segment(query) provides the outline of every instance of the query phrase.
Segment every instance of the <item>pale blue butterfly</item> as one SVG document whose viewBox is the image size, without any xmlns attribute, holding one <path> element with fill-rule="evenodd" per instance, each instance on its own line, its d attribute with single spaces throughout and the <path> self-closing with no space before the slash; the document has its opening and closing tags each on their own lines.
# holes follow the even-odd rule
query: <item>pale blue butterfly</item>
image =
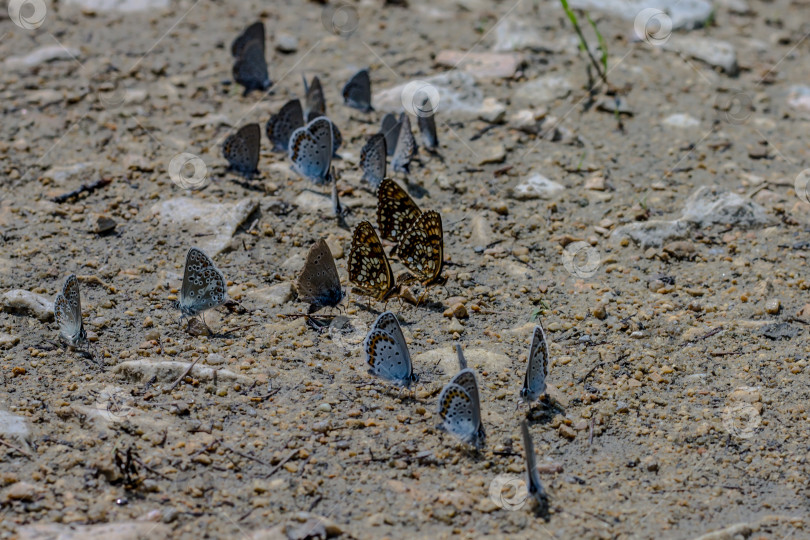
<svg viewBox="0 0 810 540">
<path fill-rule="evenodd" d="M 81 302 L 79 284 L 75 275 L 70 275 L 67 279 L 64 285 L 61 293 L 57 294 L 54 303 L 54 313 L 55 319 L 59 327 L 60 334 L 71 346 L 75 347 L 82 343 L 87 341 L 87 337 L 86 332 L 83 326 Z"/>
<path fill-rule="evenodd" d="M 466 367 L 466 361 L 459 345 L 457 345 L 457 353 L 461 369 L 443 389 L 439 397 L 439 404 L 438 413 L 443 422 L 440 428 L 479 450 L 482 447 L 486 436 L 481 419 L 479 392 L 474 370 Z"/>
<path fill-rule="evenodd" d="M 384 312 L 376 320 L 371 330 L 365 339 L 363 345 L 367 363 L 370 367 L 369 372 L 384 379 L 406 388 L 420 379 L 413 372 L 413 367 L 404 336 L 396 316 L 390 312 Z"/>
<path fill-rule="evenodd" d="M 526 464 L 526 481 L 528 494 L 534 498 L 541 510 L 546 508 L 548 504 L 548 497 L 540 481 L 536 463 L 536 457 L 532 440 L 529 430 L 527 422 L 523 419 L 521 426 Z"/>
<path fill-rule="evenodd" d="M 266 134 L 273 146 L 273 150 L 278 151 L 287 151 L 291 135 L 295 130 L 304 125 L 304 113 L 299 99 L 294 99 L 289 101 L 281 108 L 277 114 L 271 116 L 266 125 Z"/>
<path fill-rule="evenodd" d="M 386 144 L 385 135 L 378 133 L 369 138 L 367 142 L 361 150 L 360 158 L 360 162 L 363 173 L 363 179 L 369 183 L 373 190 L 377 190 L 380 184 L 386 175 Z"/>
<path fill-rule="evenodd" d="M 297 173 L 318 185 L 326 184 L 329 180 L 329 175 L 333 150 L 333 123 L 326 117 L 318 117 L 306 125 L 294 131 L 290 138 L 288 154 L 292 164 L 292 169 Z"/>
<path fill-rule="evenodd" d="M 549 352 L 547 341 L 542 325 L 537 325 L 534 330 L 529 352 L 528 357 L 527 369 L 524 379 L 523 387 L 520 392 L 520 399 L 519 404 L 523 402 L 532 403 L 542 396 L 546 391 L 546 379 L 548 374 Z"/>
<path fill-rule="evenodd" d="M 388 156 L 393 156 L 397 143 L 401 126 L 395 115 L 391 113 L 387 113 L 383 118 L 381 122 L 381 133 L 385 136 L 386 144 L 386 151 Z"/>
<path fill-rule="evenodd" d="M 402 113 L 399 120 L 400 126 L 400 130 L 391 163 L 393 170 L 407 174 L 409 173 L 409 165 L 416 152 L 416 143 L 411 129 L 411 125 L 409 117 L 406 113 Z"/>
<path fill-rule="evenodd" d="M 188 250 L 185 265 L 183 279 L 180 292 L 180 298 L 176 305 L 181 312 L 183 317 L 193 317 L 207 310 L 224 304 L 227 299 L 226 283 L 222 274 L 216 267 L 211 259 L 200 249 L 192 247 Z"/>
</svg>

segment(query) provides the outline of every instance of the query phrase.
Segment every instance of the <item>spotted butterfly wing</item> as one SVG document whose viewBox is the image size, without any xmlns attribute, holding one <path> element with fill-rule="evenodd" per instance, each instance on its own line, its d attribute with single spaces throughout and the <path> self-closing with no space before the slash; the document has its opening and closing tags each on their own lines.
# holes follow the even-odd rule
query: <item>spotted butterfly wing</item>
<svg viewBox="0 0 810 540">
<path fill-rule="evenodd" d="M 319 309 L 328 306 L 333 307 L 338 305 L 344 296 L 335 262 L 331 252 L 325 240 L 320 238 L 309 250 L 305 264 L 295 284 L 300 300 L 310 304 L 309 313 L 313 313 Z"/>
<path fill-rule="evenodd" d="M 254 39 L 244 44 L 239 55 L 234 62 L 232 70 L 232 74 L 235 81 L 244 87 L 243 95 L 247 95 L 251 90 L 268 90 L 273 84 L 269 77 L 265 54 L 264 42 Z"/>
<path fill-rule="evenodd" d="M 434 211 L 429 211 L 421 214 L 413 224 L 400 237 L 396 252 L 401 262 L 414 274 L 414 278 L 427 287 L 436 284 L 440 285 L 446 283 L 446 277 L 441 275 L 444 261 L 443 246 L 443 229 L 440 215 Z"/>
<path fill-rule="evenodd" d="M 291 135 L 295 130 L 304 125 L 304 115 L 299 98 L 288 101 L 276 114 L 270 117 L 266 125 L 266 134 L 273 146 L 273 150 L 280 151 L 287 151 Z"/>
<path fill-rule="evenodd" d="M 444 387 L 439 397 L 439 406 L 438 413 L 442 421 L 442 429 L 463 441 L 478 448 L 482 447 L 483 439 L 479 434 L 480 418 L 480 410 L 466 390 L 457 384 L 451 382 Z"/>
<path fill-rule="evenodd" d="M 62 292 L 57 295 L 54 302 L 54 316 L 60 331 L 60 335 L 74 347 L 86 340 L 86 332 L 83 326 L 80 292 L 79 284 L 75 275 L 70 275 L 67 279 L 63 287 Z"/>
<path fill-rule="evenodd" d="M 223 304 L 227 299 L 226 283 L 222 274 L 216 267 L 213 262 L 203 251 L 192 247 L 187 253 L 183 279 L 178 307 L 184 317 L 193 317 L 207 310 Z"/>
<path fill-rule="evenodd" d="M 371 224 L 363 220 L 354 231 L 348 262 L 349 280 L 357 286 L 352 289 L 353 292 L 382 301 L 386 300 L 397 293 L 399 289 L 395 282 L 394 275 L 381 243 Z"/>
<path fill-rule="evenodd" d="M 381 237 L 387 240 L 398 242 L 404 233 L 421 215 L 421 211 L 406 191 L 393 180 L 386 178 L 381 183 L 378 189 L 377 219 Z"/>
<path fill-rule="evenodd" d="M 259 159 L 261 138 L 260 128 L 258 124 L 253 123 L 244 126 L 225 140 L 222 148 L 224 156 L 229 163 L 230 168 L 244 175 L 249 176 L 256 172 Z"/>
<path fill-rule="evenodd" d="M 329 180 L 329 175 L 333 150 L 333 134 L 332 123 L 327 117 L 319 117 L 306 125 L 295 130 L 290 138 L 288 153 L 294 171 L 318 185 L 325 185 Z"/>
<path fill-rule="evenodd" d="M 524 419 L 521 423 L 521 427 L 526 463 L 527 488 L 528 494 L 532 496 L 540 506 L 542 508 L 546 507 L 548 503 L 548 497 L 539 478 L 536 462 L 536 457 L 533 442 L 529 431 L 527 422 Z"/>
<path fill-rule="evenodd" d="M 345 103 L 349 106 L 363 112 L 369 112 L 373 111 L 371 104 L 371 86 L 369 73 L 367 69 L 359 70 L 343 87 L 342 93 Z"/>
<path fill-rule="evenodd" d="M 386 144 L 384 135 L 377 133 L 369 138 L 361 151 L 360 158 L 360 162 L 363 173 L 363 179 L 367 181 L 372 188 L 376 190 L 384 179 L 386 174 Z"/>
<path fill-rule="evenodd" d="M 418 381 L 418 377 L 414 374 L 411 360 L 405 339 L 395 315 L 390 312 L 385 312 L 378 317 L 364 341 L 364 350 L 370 373 L 395 383 L 400 386 L 408 387 L 412 383 Z"/>
<path fill-rule="evenodd" d="M 417 122 L 420 132 L 423 145 L 429 151 L 434 152 L 438 147 L 438 140 L 434 116 L 435 112 L 429 98 L 426 97 L 419 114 L 417 118 Z"/>
<path fill-rule="evenodd" d="M 320 116 L 326 116 L 326 111 L 325 100 L 321 83 L 316 75 L 312 80 L 311 84 L 308 85 L 305 77 L 304 82 L 306 97 L 305 104 L 306 102 L 305 113 L 306 121 L 309 122 Z"/>
<path fill-rule="evenodd" d="M 410 120 L 407 114 L 402 113 L 399 120 L 400 124 L 400 130 L 392 159 L 392 169 L 397 172 L 408 174 L 410 164 L 416 152 L 416 143 L 411 128 Z"/>
<path fill-rule="evenodd" d="M 384 136 L 386 141 L 386 152 L 388 156 L 393 156 L 397 143 L 401 126 L 395 115 L 391 113 L 387 113 L 383 118 L 381 124 L 381 132 Z"/>
<path fill-rule="evenodd" d="M 549 352 L 546 337 L 541 324 L 535 327 L 529 353 L 527 369 L 524 379 L 523 387 L 520 393 L 521 398 L 526 401 L 531 402 L 535 401 L 545 393 L 546 389 L 546 380 L 548 373 Z"/>
</svg>

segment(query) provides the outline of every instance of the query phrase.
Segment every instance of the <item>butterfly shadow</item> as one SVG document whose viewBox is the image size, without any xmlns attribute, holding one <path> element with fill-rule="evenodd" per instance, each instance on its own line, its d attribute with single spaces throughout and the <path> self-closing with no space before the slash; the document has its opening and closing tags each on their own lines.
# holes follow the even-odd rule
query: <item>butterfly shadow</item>
<svg viewBox="0 0 810 540">
<path fill-rule="evenodd" d="M 263 194 L 264 195 L 268 194 L 265 186 L 253 181 L 259 179 L 260 175 L 257 173 L 253 173 L 252 175 L 241 178 L 230 178 L 231 182 L 241 187 L 246 190 Z M 228 170 L 230 172 L 234 172 L 236 171 Z"/>
<path fill-rule="evenodd" d="M 409 178 L 406 176 L 405 181 L 406 189 L 413 198 L 418 199 L 422 199 L 430 195 L 429 191 L 425 188 L 422 185 L 410 182 Z"/>
<path fill-rule="evenodd" d="M 557 401 L 553 400 L 546 395 L 536 402 L 529 405 L 525 413 L 530 425 L 543 424 L 548 424 L 553 420 L 554 416 L 559 415 L 565 416 L 565 411 Z"/>
</svg>

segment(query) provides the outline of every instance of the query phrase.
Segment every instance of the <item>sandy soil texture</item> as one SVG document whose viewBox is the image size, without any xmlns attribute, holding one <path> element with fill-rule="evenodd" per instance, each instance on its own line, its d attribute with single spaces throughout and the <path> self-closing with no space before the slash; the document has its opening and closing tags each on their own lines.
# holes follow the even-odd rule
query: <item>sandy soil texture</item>
<svg viewBox="0 0 810 540">
<path fill-rule="evenodd" d="M 605 87 L 558 1 L 409 0 L 408 6 L 382 5 L 382 0 L 346 3 L 155 0 L 10 1 L 0 6 L 0 402 L 0 538 L 302 538 L 777 538 L 808 538 L 808 405 L 810 396 L 807 261 L 810 219 L 810 4 L 805 0 L 681 2 L 572 1 L 596 63 L 602 62 L 598 38 L 581 9 L 585 7 L 607 46 Z M 422 208 L 443 216 L 447 285 L 430 289 L 418 307 L 394 298 L 385 305 L 350 294 L 320 332 L 307 325 L 292 286 L 311 244 L 325 237 L 345 287 L 352 230 L 364 219 L 376 224 L 376 198 L 361 181 L 360 150 L 386 113 L 407 109 L 414 81 L 438 95 L 439 157 L 421 150 L 408 178 L 390 172 Z M 347 227 L 332 218 L 329 193 L 292 173 L 286 154 L 272 152 L 263 125 L 289 99 L 303 96 L 302 75 L 322 81 L 328 113 L 345 139 L 335 162 Z M 478 374 L 487 444 L 477 453 L 438 430 L 437 395 L 455 372 L 457 342 Z M 225 277 L 232 304 L 205 313 L 212 336 L 189 334 L 175 308 L 186 251 L 193 245 L 208 251 Z M 399 315 L 420 382 L 404 392 L 368 375 L 361 340 L 384 308 Z M 264 20 L 271 91 L 247 94 L 231 80 L 231 40 L 256 19 Z M 93 362 L 60 343 L 51 304 L 70 273 L 78 277 Z M 550 359 L 548 407 L 516 408 L 533 327 L 541 321 L 549 337 Z M 226 136 L 252 121 L 263 128 L 259 173 L 248 181 L 228 170 L 220 148 Z M 538 516 L 519 491 L 525 467 L 520 421 L 528 418 L 542 481 L 550 497 L 548 520 Z M 366 113 L 344 106 L 340 88 L 363 66 L 370 69 L 374 111 Z M 59 198 L 95 181 L 97 188 Z"/>
</svg>

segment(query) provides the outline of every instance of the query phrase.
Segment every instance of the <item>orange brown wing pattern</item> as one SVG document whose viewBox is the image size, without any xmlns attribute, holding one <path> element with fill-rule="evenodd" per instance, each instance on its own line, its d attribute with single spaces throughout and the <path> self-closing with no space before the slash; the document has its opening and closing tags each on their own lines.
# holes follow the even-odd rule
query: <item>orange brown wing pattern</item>
<svg viewBox="0 0 810 540">
<path fill-rule="evenodd" d="M 443 267 L 443 229 L 440 215 L 434 211 L 429 211 L 422 214 L 410 228 L 402 235 L 397 250 L 398 255 L 401 261 L 415 276 L 424 286 L 436 284 L 443 284 L 446 280 L 441 274 Z"/>
<path fill-rule="evenodd" d="M 379 301 L 385 300 L 397 292 L 398 290 L 391 267 L 378 236 L 369 222 L 365 221 L 360 223 L 354 232 L 348 263 L 349 280 L 356 286 L 353 291 L 359 294 L 371 297 Z"/>
</svg>

